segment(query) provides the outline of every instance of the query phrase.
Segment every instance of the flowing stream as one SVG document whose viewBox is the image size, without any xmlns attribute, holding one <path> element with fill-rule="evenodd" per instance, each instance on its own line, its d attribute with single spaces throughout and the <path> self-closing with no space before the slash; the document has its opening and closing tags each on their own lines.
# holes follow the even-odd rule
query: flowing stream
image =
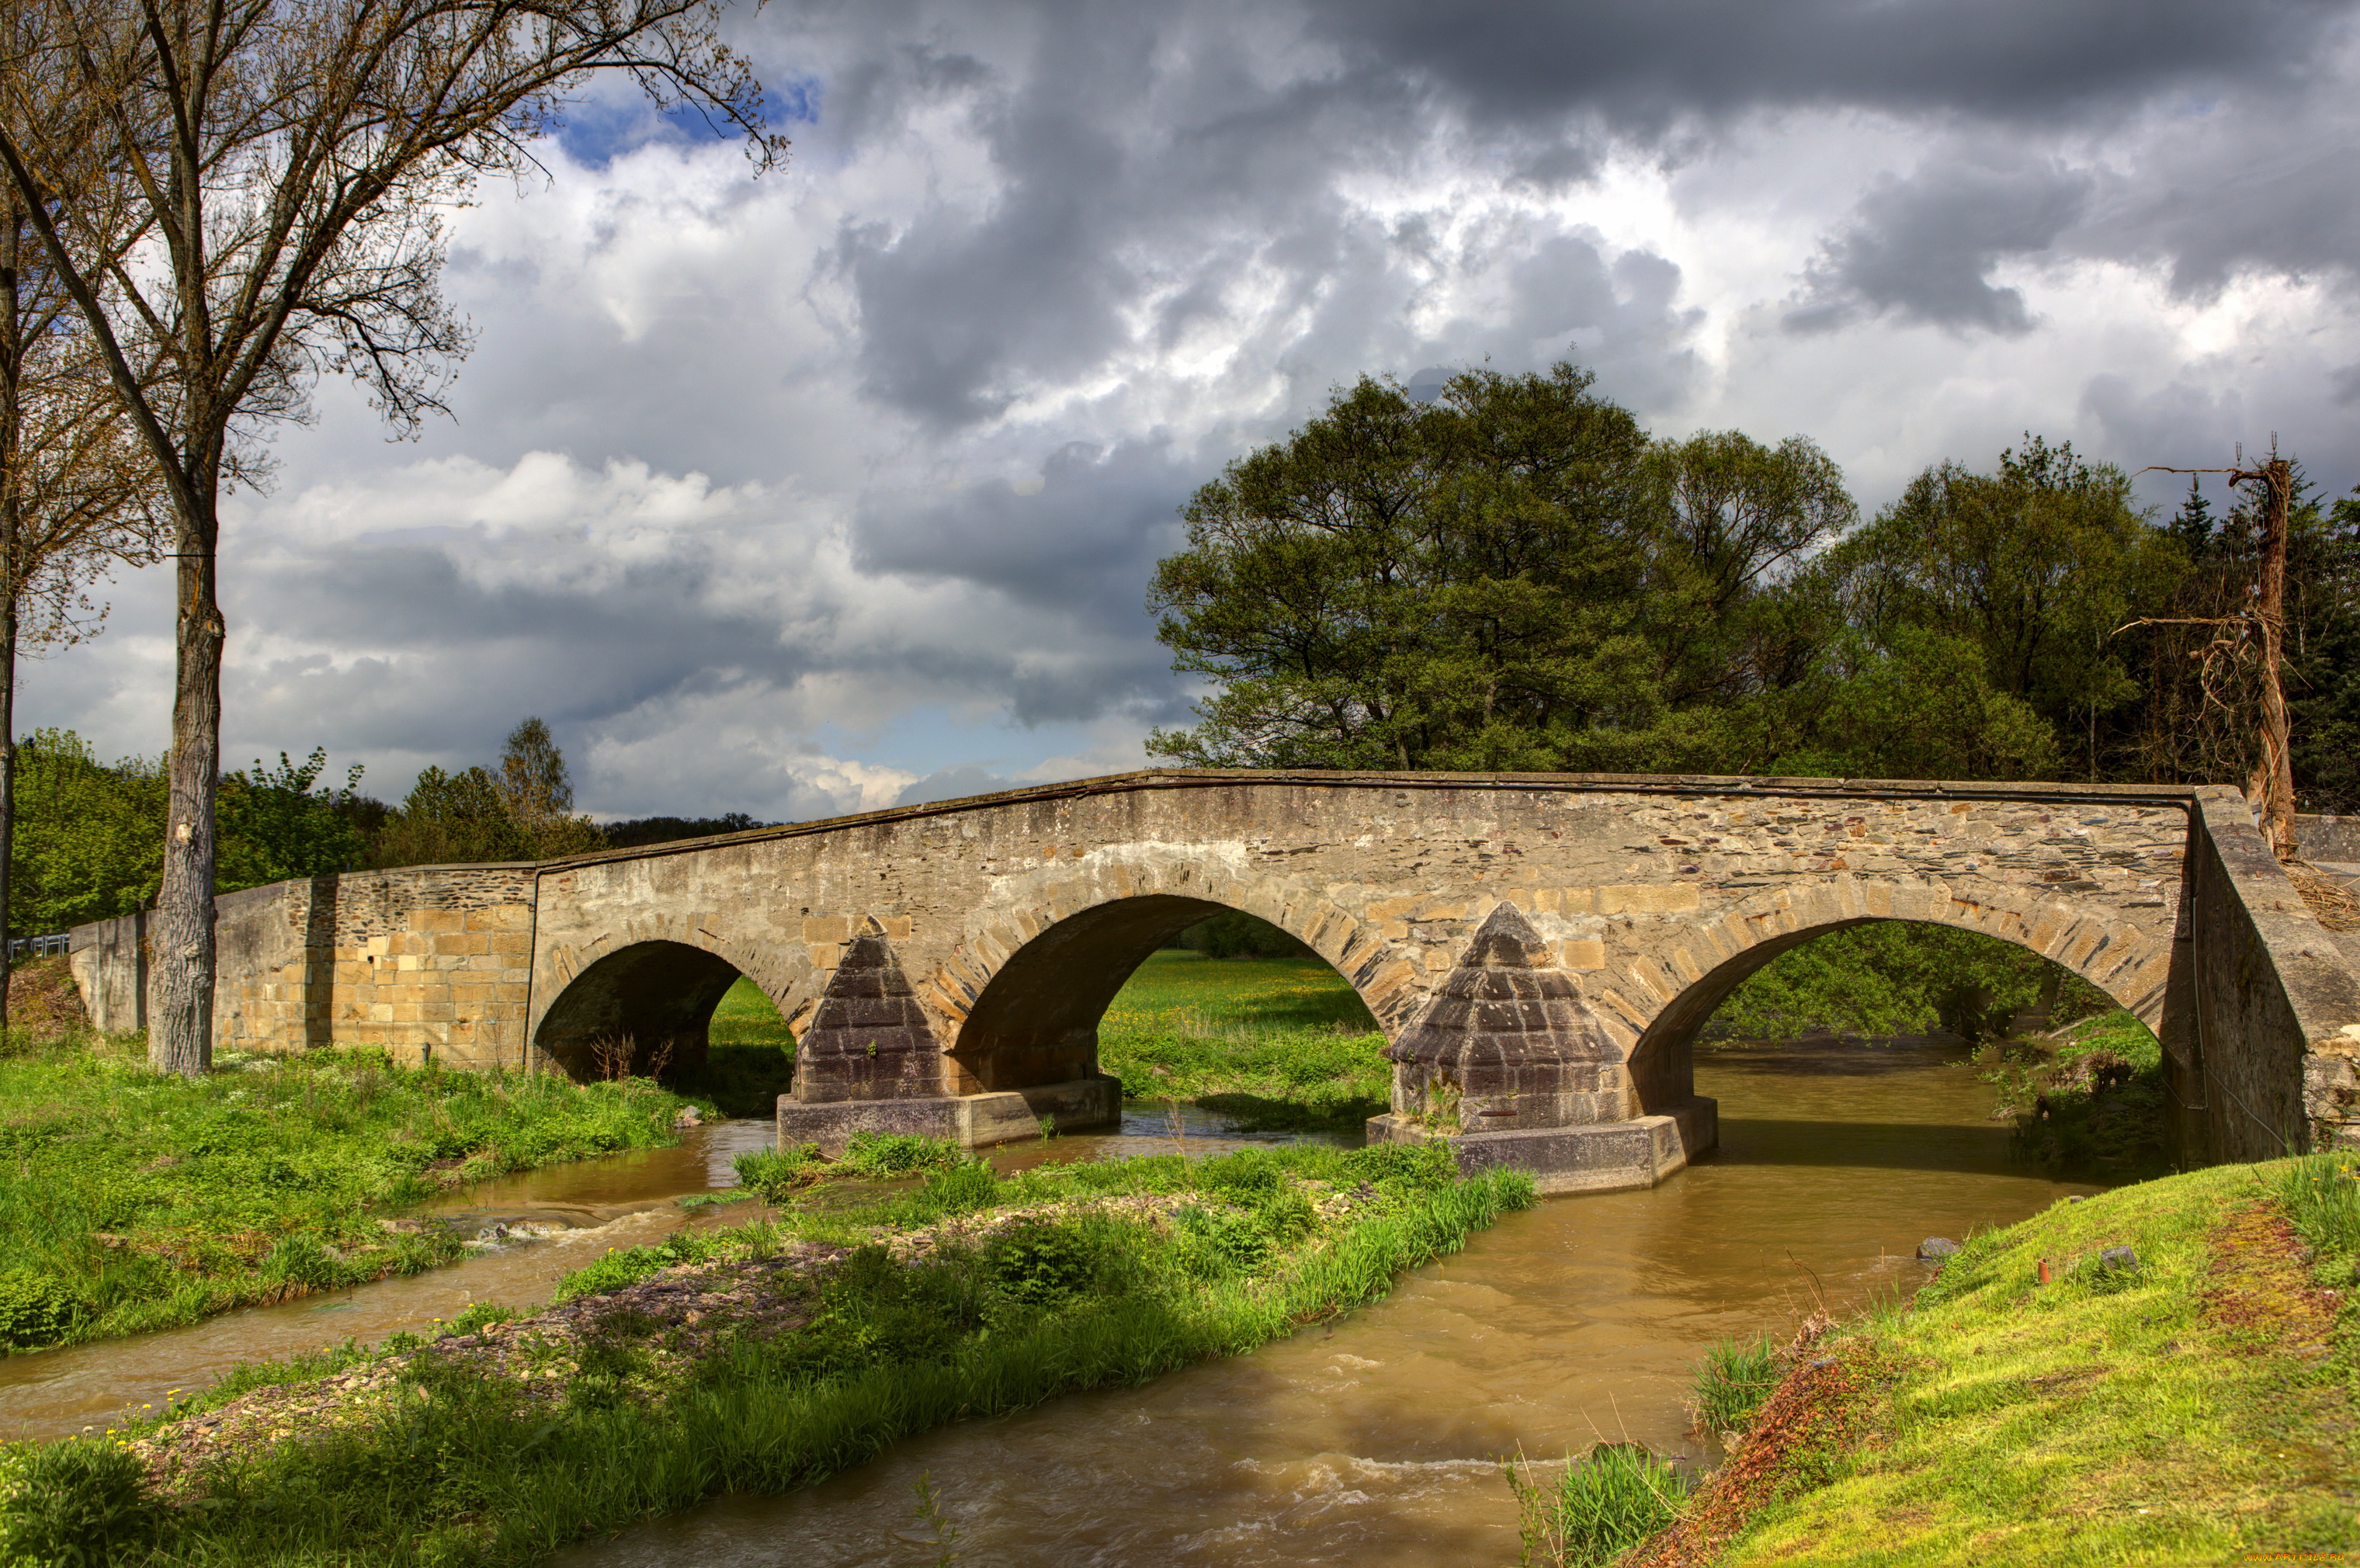
<svg viewBox="0 0 2360 1568">
<path fill-rule="evenodd" d="M 1721 1100 L 1721 1148 L 1652 1191 L 1564 1198 L 1505 1218 L 1460 1254 L 1413 1273 L 1386 1301 L 1242 1357 L 917 1436 L 869 1465 L 784 1498 L 732 1497 L 563 1555 L 568 1568 L 843 1568 L 935 1563 L 941 1550 L 913 1510 L 912 1485 L 925 1475 L 961 1534 L 956 1561 L 967 1567 L 1098 1564 L 1508 1563 L 1517 1557 L 1514 1508 L 1494 1457 L 1517 1451 L 1551 1460 L 1609 1438 L 1704 1461 L 1684 1405 L 1696 1359 L 1719 1338 L 1785 1333 L 1820 1298 L 1839 1311 L 1923 1281 L 1918 1241 L 2014 1221 L 2092 1185 L 2053 1181 L 2009 1155 L 2007 1127 L 1958 1052 L 1933 1047 L 1801 1042 L 1699 1051 L 1698 1089 Z M 738 1204 L 688 1213 L 678 1198 L 735 1185 L 731 1157 L 770 1142 L 769 1123 L 740 1120 L 698 1128 L 680 1145 L 504 1178 L 457 1193 L 437 1211 L 491 1236 L 463 1262 L 437 1270 L 139 1337 L 0 1360 L 0 1436 L 45 1438 L 80 1431 L 254 1359 L 424 1327 L 480 1300 L 529 1307 L 605 1248 L 643 1245 L 684 1225 L 732 1223 L 759 1211 Z M 1137 1106 L 1118 1132 L 1016 1146 L 995 1154 L 996 1165 L 1174 1149 L 1166 1112 Z M 1189 1110 L 1177 1145 L 1210 1154 L 1249 1140 Z"/>
<path fill-rule="evenodd" d="M 1920 1239 L 2013 1222 L 2092 1185 L 2056 1182 L 2009 1157 L 2007 1124 L 1990 1119 L 1993 1097 L 1950 1050 L 1808 1043 L 1699 1051 L 1697 1086 L 1721 1105 L 1721 1150 L 1652 1191 L 1563 1198 L 1504 1219 L 1459 1254 L 1413 1273 L 1384 1302 L 1242 1357 L 1186 1369 L 1142 1387 L 1069 1396 L 1008 1418 L 956 1424 L 906 1441 L 878 1460 L 790 1497 L 730 1498 L 560 1555 L 564 1568 L 922 1568 L 943 1551 L 914 1511 L 912 1485 L 924 1475 L 956 1530 L 960 1568 L 1135 1568 L 1146 1564 L 1509 1564 L 1518 1558 L 1515 1508 L 1494 1456 L 1517 1451 L 1551 1460 L 1608 1438 L 1702 1460 L 1685 1407 L 1695 1361 L 1718 1338 L 1788 1333 L 1821 1293 L 1840 1312 L 1928 1277 L 1913 1254 Z"/>
</svg>

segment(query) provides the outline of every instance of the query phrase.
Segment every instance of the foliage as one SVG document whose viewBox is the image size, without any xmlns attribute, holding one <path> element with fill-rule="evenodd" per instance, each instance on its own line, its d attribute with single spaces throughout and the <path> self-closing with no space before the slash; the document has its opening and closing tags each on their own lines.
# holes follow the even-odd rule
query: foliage
<svg viewBox="0 0 2360 1568">
<path fill-rule="evenodd" d="M 384 1416 L 210 1463 L 193 1482 L 216 1506 L 182 1511 L 169 1548 L 178 1560 L 259 1565 L 327 1561 L 519 1564 L 542 1560 L 553 1546 L 689 1507 L 719 1490 L 780 1494 L 863 1461 L 898 1439 L 946 1421 L 1018 1410 L 1064 1392 L 1142 1380 L 1210 1356 L 1235 1355 L 1386 1294 L 1401 1271 L 1458 1248 L 1502 1213 L 1534 1202 L 1529 1178 L 1503 1171 L 1465 1180 L 1438 1150 L 1293 1147 L 1194 1164 L 1176 1158 L 1055 1165 L 1005 1179 L 970 1163 L 868 1210 L 802 1215 L 610 1255 L 560 1285 L 563 1299 L 616 1290 L 674 1264 L 765 1255 L 802 1235 L 850 1248 L 818 1277 L 781 1276 L 798 1310 L 794 1326 L 732 1339 L 669 1380 L 650 1374 L 643 1331 L 621 1312 L 584 1349 L 569 1397 L 554 1406 L 530 1404 L 503 1374 L 448 1376 L 419 1358 L 397 1368 L 398 1382 L 429 1396 L 387 1408 Z M 1251 1259 L 1207 1252 L 1189 1233 L 1106 1203 L 1152 1198 L 1271 1239 Z M 881 1242 L 956 1214 L 990 1231 L 894 1262 Z M 356 1364 L 337 1355 L 284 1368 L 279 1380 L 312 1380 Z M 416 1339 L 397 1339 L 368 1361 L 416 1348 Z M 268 1367 L 243 1369 L 244 1387 L 272 1380 Z M 1318 1218 L 1314 1194 L 1341 1204 Z M 182 1409 L 218 1404 L 218 1390 Z"/>
<path fill-rule="evenodd" d="M 346 870 L 356 866 L 366 845 L 354 816 L 363 765 L 352 765 L 342 791 L 313 790 L 326 763 L 324 748 L 315 748 L 303 765 L 293 765 L 283 752 L 274 770 L 257 759 L 250 771 L 235 771 L 223 778 L 217 806 L 221 846 L 216 864 L 216 887 L 223 891 Z"/>
<path fill-rule="evenodd" d="M 656 816 L 604 822 L 600 829 L 609 846 L 619 848 L 633 847 L 739 833 L 779 824 L 764 822 L 740 811 L 712 818 L 689 819 L 668 816 Z"/>
<path fill-rule="evenodd" d="M 195 1080 L 155 1074 L 87 1037 L 0 1060 L 0 1334 L 16 1345 L 97 1338 L 183 1323 L 243 1302 L 277 1301 L 425 1268 L 456 1256 L 457 1239 L 430 1228 L 388 1232 L 379 1220 L 436 1195 L 453 1182 L 617 1149 L 667 1143 L 682 1101 L 643 1082 L 575 1085 L 558 1078 L 399 1067 L 380 1052 L 331 1051 L 223 1062 L 224 1070 Z"/>
<path fill-rule="evenodd" d="M 1385 1109 L 1390 1098 L 1390 1064 L 1380 1056 L 1384 1039 L 1350 985 L 1318 959 L 1214 960 L 1179 950 L 1152 953 L 1117 995 L 1098 1026 L 1099 1068 L 1121 1080 L 1126 1098 L 1188 1101 L 1234 1118 L 1248 1128 L 1355 1126 Z"/>
<path fill-rule="evenodd" d="M 1635 1443 L 1601 1443 L 1583 1459 L 1568 1458 L 1554 1487 L 1530 1477 L 1526 1465 L 1502 1461 L 1502 1469 L 1518 1502 L 1523 1552 L 1518 1562 L 1529 1568 L 1603 1568 L 1672 1522 L 1688 1497 L 1688 1484 L 1675 1468 Z"/>
<path fill-rule="evenodd" d="M 45 932 L 132 912 L 153 899 L 158 887 L 168 802 L 164 762 L 135 757 L 105 765 L 73 732 L 44 729 L 26 739 L 19 751 L 10 920 L 16 933 Z M 260 762 L 221 780 L 218 891 L 229 891 L 287 878 L 331 874 L 351 868 L 362 854 L 365 803 L 355 791 L 361 769 L 355 765 L 340 792 L 315 788 L 325 766 L 324 750 L 315 749 L 303 764 L 292 764 L 283 752 L 275 768 Z"/>
<path fill-rule="evenodd" d="M 1929 1032 L 1937 1027 L 1975 1040 L 2006 1032 L 2011 1018 L 2024 1009 L 2046 1010 L 2053 1026 L 2112 1008 L 2113 1003 L 2092 985 L 2023 946 L 1955 928 L 1917 921 L 1878 921 L 1829 932 L 1777 957 L 1738 986 L 1714 1015 L 1715 1025 L 1743 1038 L 1786 1038 L 1822 1031 L 1878 1035 Z"/>
<path fill-rule="evenodd" d="M 1203 920 L 1177 933 L 1169 945 L 1217 958 L 1294 958 L 1313 956 L 1307 945 L 1270 922 L 1244 912 L 1232 910 Z"/>
<path fill-rule="evenodd" d="M 379 866 L 472 864 L 555 858 L 606 847 L 606 840 L 587 817 L 571 815 L 572 786 L 564 759 L 542 721 L 529 717 L 508 737 L 499 773 L 475 765 L 453 775 L 432 765 L 421 770 L 403 804 L 390 813 L 368 855 L 369 865 Z"/>
<path fill-rule="evenodd" d="M 823 1159 L 816 1144 L 809 1142 L 770 1149 L 747 1150 L 733 1157 L 732 1166 L 742 1185 L 770 1203 L 783 1202 L 827 1171 L 829 1163 Z"/>
<path fill-rule="evenodd" d="M 2169 1165 L 2168 1100 L 2160 1043 L 2147 1027 L 2127 1011 L 2111 1010 L 2052 1040 L 2034 1039 L 1985 1048 L 1978 1061 L 1982 1075 L 1999 1088 L 1998 1114 L 2015 1114 L 2018 1147 L 2054 1172 L 2098 1172 L 2116 1179 L 2158 1173 Z"/>
<path fill-rule="evenodd" d="M 1152 752 L 1212 766 L 1691 771 L 1853 777 L 2242 782 L 2255 745 L 2252 649 L 2224 662 L 2193 658 L 2223 632 L 2203 623 L 2244 615 L 2259 555 L 2252 501 L 2215 522 L 2201 495 L 2164 523 L 2136 506 L 2125 474 L 2029 433 L 1988 472 L 1944 460 L 1863 526 L 1826 454 L 1799 437 L 1770 448 L 1731 431 L 1666 441 L 1592 391 L 1589 373 L 1562 364 L 1545 376 L 1461 375 L 1429 406 L 1391 383 L 1364 377 L 1288 440 L 1241 457 L 1186 506 L 1187 547 L 1160 563 L 1148 599 L 1178 670 L 1209 680 L 1195 726 L 1155 734 Z M 2300 794 L 2307 811 L 2360 809 L 2360 498 L 2323 507 L 2303 489 L 2290 519 L 2287 676 Z"/>
<path fill-rule="evenodd" d="M 1765 1337 L 1751 1342 L 1720 1341 L 1709 1348 L 1696 1377 L 1694 1399 L 1699 1430 L 1718 1433 L 1743 1431 L 1776 1387 L 1786 1369 L 1775 1345 Z"/>
<path fill-rule="evenodd" d="M 850 1135 L 841 1164 L 851 1173 L 871 1178 L 883 1179 L 934 1170 L 945 1170 L 973 1161 L 974 1157 L 953 1140 L 917 1135 L 861 1131 Z"/>
<path fill-rule="evenodd" d="M 1188 549 L 1160 562 L 1149 597 L 1178 670 L 1214 679 L 1194 730 L 1156 733 L 1150 750 L 1208 765 L 1538 768 L 1633 764 L 1683 746 L 1666 722 L 1674 707 L 1709 691 L 1732 695 L 1751 687 L 1777 637 L 1750 612 L 1765 582 L 1852 515 L 1833 465 L 1806 441 L 1765 449 L 1734 433 L 1654 447 L 1629 411 L 1591 393 L 1590 374 L 1561 364 L 1545 376 L 1463 372 L 1433 405 L 1415 404 L 1397 384 L 1364 378 L 1287 441 L 1242 457 L 1185 507 Z"/>
<path fill-rule="evenodd" d="M 131 912 L 154 895 L 158 885 L 168 801 L 161 765 L 135 757 L 106 766 L 71 731 L 36 730 L 19 747 L 9 912 L 12 934 L 46 932 Z"/>
<path fill-rule="evenodd" d="M 136 1457 L 113 1439 L 84 1438 L 35 1448 L 0 1461 L 0 1563 L 9 1568 L 48 1568 L 53 1564 L 95 1564 L 116 1562 L 157 1541 L 167 1527 L 169 1511 L 143 1489 L 143 1466 Z"/>
<path fill-rule="evenodd" d="M 2067 746 L 2140 694 L 2114 631 L 2137 614 L 2161 603 L 2185 567 L 2180 551 L 2132 505 L 2130 478 L 2113 464 L 2086 463 L 2070 448 L 2031 436 L 2022 448 L 2003 452 L 1995 474 L 1976 474 L 1948 461 L 1924 471 L 1879 517 L 1835 548 L 1830 561 L 1845 622 L 1875 647 L 1894 646 L 1905 628 L 1973 648 L 1973 675 L 2038 715 Z M 2095 779 L 2103 768 L 2091 755 L 2081 770 Z"/>
</svg>

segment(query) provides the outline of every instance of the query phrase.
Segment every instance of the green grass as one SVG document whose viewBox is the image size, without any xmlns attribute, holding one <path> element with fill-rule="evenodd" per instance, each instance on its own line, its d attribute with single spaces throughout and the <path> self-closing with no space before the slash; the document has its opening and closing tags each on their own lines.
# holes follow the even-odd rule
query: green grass
<svg viewBox="0 0 2360 1568">
<path fill-rule="evenodd" d="M 1765 1338 L 1745 1343 L 1723 1341 L 1710 1348 L 1697 1376 L 1694 1399 L 1697 1424 L 1701 1430 L 1716 1433 L 1741 1431 L 1750 1422 L 1782 1378 L 1785 1369 L 1777 1356 L 1777 1347 Z"/>
<path fill-rule="evenodd" d="M 1852 1407 L 1824 1430 L 1860 1429 L 1862 1440 L 1790 1453 L 1775 1474 L 1756 1475 L 1764 1502 L 1718 1562 L 1732 1564 L 1807 1562 L 1823 1565 L 2213 1563 L 2296 1552 L 2338 1561 L 2360 1547 L 2352 1497 L 2360 1487 L 2354 1433 L 2360 1379 L 2360 1322 L 2350 1306 L 2311 1287 L 2350 1282 L 2360 1221 L 2348 1156 L 2219 1168 L 2118 1189 L 1972 1239 L 1906 1309 L 1896 1302 L 1820 1346 L 1812 1363 Z M 2136 1250 L 2135 1268 L 2101 1268 L 2098 1254 L 2118 1245 Z M 1766 1439 L 1758 1427 L 1724 1478 Z M 1783 1388 L 1763 1418 L 1771 1424 L 1788 1397 Z M 2312 1247 L 2309 1259 L 2289 1241 L 2288 1225 Z"/>
<path fill-rule="evenodd" d="M 683 1101 L 643 1082 L 576 1085 L 552 1075 L 501 1075 L 396 1066 L 380 1053 L 344 1051 L 219 1061 L 213 1073 L 191 1080 L 148 1073 L 140 1040 L 109 1041 L 84 1033 L 40 1045 L 12 1034 L 10 1053 L 0 1057 L 0 1347 L 13 1350 L 180 1325 L 238 1304 L 285 1299 L 444 1263 L 459 1254 L 458 1239 L 432 1230 L 390 1234 L 379 1220 L 468 1180 L 618 1149 L 668 1143 Z"/>
<path fill-rule="evenodd" d="M 1385 1294 L 1400 1271 L 1457 1248 L 1504 1210 L 1533 1203 L 1529 1178 L 1504 1171 L 1461 1180 L 1446 1150 L 1390 1146 L 1357 1150 L 1295 1145 L 1191 1163 L 1177 1157 L 1052 1166 L 1002 1178 L 979 1162 L 961 1162 L 862 1210 L 805 1214 L 608 1256 L 562 1288 L 569 1297 L 616 1290 L 669 1264 L 759 1255 L 797 1240 L 832 1240 L 854 1249 L 821 1274 L 774 1276 L 801 1303 L 796 1327 L 728 1341 L 677 1375 L 656 1374 L 651 1328 L 621 1312 L 577 1353 L 564 1398 L 535 1406 L 500 1372 L 451 1376 L 432 1356 L 388 1364 L 398 1399 L 204 1464 L 166 1506 L 120 1462 L 126 1442 L 154 1437 L 158 1426 L 65 1443 L 0 1448 L 0 1562 L 86 1552 L 104 1540 L 122 1564 L 524 1564 L 562 1545 L 727 1493 L 777 1493 L 813 1482 L 933 1425 L 1017 1410 L 1069 1390 L 1142 1381 L 1207 1356 L 1236 1355 Z M 879 1242 L 1000 1210 L 1019 1211 L 1004 1224 L 897 1264 Z M 290 1382 L 322 1376 L 327 1358 L 284 1369 Z M 1164 1202 L 1159 1223 L 1138 1206 L 1150 1194 Z"/>
<path fill-rule="evenodd" d="M 1098 1027 L 1100 1070 L 1120 1078 L 1127 1098 L 1181 1100 L 1234 1117 L 1250 1129 L 1351 1127 L 1388 1108 L 1391 1066 L 1379 1055 L 1385 1040 L 1349 982 L 1317 959 L 1220 959 L 1189 952 L 1164 949 L 1151 955 L 1119 993 Z"/>
<path fill-rule="evenodd" d="M 1531 1477 L 1528 1465 L 1504 1462 L 1501 1467 L 1519 1504 L 1522 1568 L 1606 1568 L 1619 1556 L 1673 1522 L 1688 1496 L 1688 1484 L 1673 1467 L 1633 1443 L 1599 1445 L 1582 1459 L 1568 1457 L 1555 1485 Z"/>
</svg>

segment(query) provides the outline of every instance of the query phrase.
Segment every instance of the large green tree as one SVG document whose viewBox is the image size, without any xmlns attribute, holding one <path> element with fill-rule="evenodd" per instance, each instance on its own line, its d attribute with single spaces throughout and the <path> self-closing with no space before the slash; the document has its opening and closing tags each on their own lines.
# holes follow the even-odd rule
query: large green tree
<svg viewBox="0 0 2360 1568">
<path fill-rule="evenodd" d="M 1545 374 L 1462 373 L 1426 406 L 1392 382 L 1364 377 L 1292 438 L 1239 459 L 1185 506 L 1188 548 L 1160 563 L 1149 596 L 1178 670 L 1212 678 L 1192 729 L 1157 732 L 1150 750 L 1199 765 L 1530 768 L 1683 767 L 1711 746 L 1693 719 L 1793 678 L 1795 631 L 1767 602 L 1784 571 L 1851 521 L 1852 506 L 1834 464 L 1805 440 L 1767 448 L 1734 433 L 1655 443 L 1628 410 L 1594 394 L 1590 374 L 1562 363 Z"/>
</svg>

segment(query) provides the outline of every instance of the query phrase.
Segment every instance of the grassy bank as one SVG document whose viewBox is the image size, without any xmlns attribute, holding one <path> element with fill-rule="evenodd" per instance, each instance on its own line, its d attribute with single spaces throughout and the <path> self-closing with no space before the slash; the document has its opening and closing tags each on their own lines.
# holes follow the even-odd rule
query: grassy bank
<svg viewBox="0 0 2360 1568">
<path fill-rule="evenodd" d="M 1916 1298 L 1841 1330 L 1812 1329 L 1783 1356 L 1783 1372 L 1731 1460 L 1665 1533 L 1618 1561 L 1638 1564 L 2213 1563 L 2300 1553 L 2337 1560 L 2360 1548 L 2353 1498 L 2360 1490 L 2360 1318 L 2348 1304 L 2360 1249 L 2360 1171 L 2338 1158 L 2207 1170 L 2119 1189 L 1972 1239 Z"/>
<path fill-rule="evenodd" d="M 1394 1146 L 1350 1151 L 1300 1146 L 1253 1150 L 1194 1165 L 1175 1157 L 1047 1167 L 1006 1179 L 970 1160 L 934 1171 L 916 1187 L 859 1212 L 801 1213 L 606 1258 L 563 1285 L 559 1305 L 527 1318 L 479 1311 L 432 1344 L 408 1339 L 243 1373 L 154 1424 L 104 1438 L 0 1451 L 0 1555 L 83 1552 L 125 1563 L 527 1563 L 563 1543 L 732 1491 L 779 1493 L 864 1460 L 897 1439 L 949 1421 L 1015 1410 L 1068 1390 L 1142 1380 L 1207 1356 L 1235 1355 L 1384 1294 L 1399 1271 L 1456 1248 L 1504 1209 L 1532 1202 L 1529 1179 L 1504 1171 L 1462 1181 L 1443 1151 Z"/>
<path fill-rule="evenodd" d="M 708 1025 L 707 1060 L 703 1067 L 681 1071 L 667 1080 L 668 1087 L 711 1104 L 724 1116 L 767 1118 L 774 1114 L 778 1097 L 792 1089 L 795 1039 L 771 1001 L 751 980 L 741 975 L 718 1003 Z"/>
<path fill-rule="evenodd" d="M 2117 1009 L 2063 1030 L 2060 1038 L 2006 1041 L 1984 1047 L 1978 1054 L 1978 1071 L 1999 1090 L 1999 1109 L 2016 1116 L 2020 1145 L 2027 1155 L 2056 1172 L 2092 1171 L 2118 1180 L 2159 1174 L 2169 1168 L 2166 1116 L 2168 1098 L 2161 1048 L 2155 1035 L 2131 1013 Z"/>
<path fill-rule="evenodd" d="M 1318 959 L 1218 958 L 1175 949 L 1153 953 L 1120 992 L 1098 1026 L 1100 1069 L 1121 1079 L 1126 1097 L 1188 1101 L 1261 1129 L 1353 1128 L 1389 1105 L 1390 1065 L 1379 1056 L 1384 1039 L 1350 985 Z"/>
<path fill-rule="evenodd" d="M 397 1066 L 377 1052 L 318 1051 L 292 1057 L 221 1058 L 215 1072 L 193 1081 L 148 1073 L 142 1043 L 73 1031 L 38 1043 L 14 1030 L 0 1059 L 0 1349 L 16 1350 L 179 1325 L 239 1304 L 282 1300 L 440 1264 L 459 1254 L 459 1237 L 386 1217 L 480 1176 L 669 1141 L 683 1100 L 643 1082 L 576 1085 L 552 1076 L 489 1075 Z"/>
</svg>

